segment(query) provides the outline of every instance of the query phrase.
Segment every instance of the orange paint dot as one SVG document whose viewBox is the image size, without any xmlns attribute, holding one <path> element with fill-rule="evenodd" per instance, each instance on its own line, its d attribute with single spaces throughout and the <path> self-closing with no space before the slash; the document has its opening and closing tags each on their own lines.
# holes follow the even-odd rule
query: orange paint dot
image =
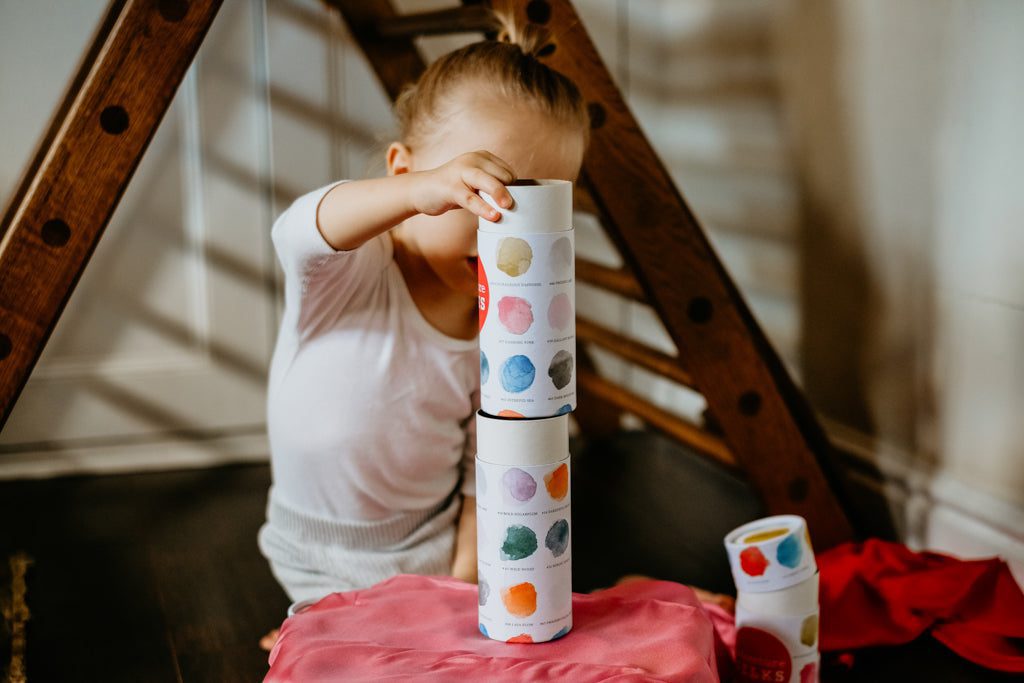
<svg viewBox="0 0 1024 683">
<path fill-rule="evenodd" d="M 569 476 L 567 464 L 561 464 L 552 472 L 544 476 L 544 481 L 548 492 L 552 499 L 557 500 L 563 500 L 569 491 Z"/>
<path fill-rule="evenodd" d="M 537 595 L 535 587 L 529 581 L 501 589 L 501 598 L 508 612 L 514 616 L 523 618 L 531 615 L 536 611 L 537 603 Z"/>
<path fill-rule="evenodd" d="M 505 641 L 508 643 L 532 643 L 534 642 L 532 638 L 529 634 L 520 634 L 522 635 L 515 636 Z"/>
<path fill-rule="evenodd" d="M 523 418 L 525 417 L 522 414 L 512 410 L 507 409 L 499 411 L 498 416 L 500 417 Z"/>
</svg>

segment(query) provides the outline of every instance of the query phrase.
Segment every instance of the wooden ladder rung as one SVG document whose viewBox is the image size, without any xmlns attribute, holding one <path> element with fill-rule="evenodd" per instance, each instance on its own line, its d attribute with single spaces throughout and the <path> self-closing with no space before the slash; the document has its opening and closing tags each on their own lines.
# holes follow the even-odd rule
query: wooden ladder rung
<svg viewBox="0 0 1024 683">
<path fill-rule="evenodd" d="M 581 340 L 593 343 L 619 356 L 656 374 L 663 376 L 691 389 L 695 389 L 692 377 L 680 364 L 677 358 L 601 325 L 577 314 L 576 325 L 577 337 Z"/>
<path fill-rule="evenodd" d="M 576 257 L 575 271 L 577 279 L 588 284 L 610 291 L 619 295 L 636 301 L 645 302 L 646 298 L 641 286 L 630 271 L 624 268 L 614 268 L 597 263 L 584 258 Z"/>
<path fill-rule="evenodd" d="M 378 36 L 386 38 L 406 38 L 433 35 L 444 35 L 471 32 L 487 32 L 495 29 L 496 25 L 492 14 L 488 8 L 483 5 L 467 5 L 453 8 L 391 17 L 376 24 L 375 31 Z"/>
<path fill-rule="evenodd" d="M 577 377 L 577 382 L 581 389 L 599 399 L 637 416 L 650 426 L 689 446 L 698 452 L 737 473 L 741 471 L 732 453 L 722 440 L 681 417 L 662 408 L 632 392 L 617 385 L 588 370 L 580 368 Z"/>
</svg>

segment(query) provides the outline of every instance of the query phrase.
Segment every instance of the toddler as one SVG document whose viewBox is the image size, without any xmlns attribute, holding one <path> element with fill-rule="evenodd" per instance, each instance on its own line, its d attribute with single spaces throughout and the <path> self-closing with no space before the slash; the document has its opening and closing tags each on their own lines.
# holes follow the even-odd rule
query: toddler
<svg viewBox="0 0 1024 683">
<path fill-rule="evenodd" d="M 301 197 L 277 219 L 271 235 L 285 274 L 285 310 L 269 377 L 268 421 L 273 477 L 266 522 L 259 533 L 259 547 L 292 601 L 315 600 L 331 592 L 367 587 L 398 573 L 450 574 L 468 581 L 476 579 L 474 414 L 479 404 L 479 381 L 476 231 L 478 217 L 497 222 L 501 216 L 478 196 L 480 190 L 493 196 L 500 207 L 510 209 L 512 200 L 504 186 L 520 178 L 576 179 L 580 169 L 589 130 L 586 107 L 575 85 L 537 60 L 541 35 L 520 32 L 506 20 L 503 40 L 478 42 L 447 54 L 431 65 L 395 104 L 402 138 L 386 149 L 387 177 L 336 183 Z"/>
</svg>

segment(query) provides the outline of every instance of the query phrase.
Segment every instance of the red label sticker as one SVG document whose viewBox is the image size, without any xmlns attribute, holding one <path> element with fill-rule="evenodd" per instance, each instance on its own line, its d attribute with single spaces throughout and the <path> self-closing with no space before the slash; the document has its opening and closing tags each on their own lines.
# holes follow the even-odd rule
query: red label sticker
<svg viewBox="0 0 1024 683">
<path fill-rule="evenodd" d="M 746 683 L 789 683 L 792 672 L 792 663 L 790 654 L 784 644 L 775 636 L 765 631 L 749 627 L 739 628 L 736 643 L 736 659 L 738 675 L 737 680 Z"/>
<path fill-rule="evenodd" d="M 479 329 L 482 330 L 486 319 L 489 307 L 489 290 L 488 283 L 482 260 L 478 257 L 477 261 L 478 265 L 478 294 L 479 316 Z"/>
</svg>

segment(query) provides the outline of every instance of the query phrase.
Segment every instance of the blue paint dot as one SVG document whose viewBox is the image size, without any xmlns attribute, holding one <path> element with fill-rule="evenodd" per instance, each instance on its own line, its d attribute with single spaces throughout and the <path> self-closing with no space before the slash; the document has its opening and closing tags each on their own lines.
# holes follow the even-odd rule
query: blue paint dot
<svg viewBox="0 0 1024 683">
<path fill-rule="evenodd" d="M 553 635 L 552 640 L 556 640 L 568 634 L 570 630 L 570 626 L 565 626 Z"/>
<path fill-rule="evenodd" d="M 536 373 L 535 367 L 528 357 L 524 355 L 516 355 L 509 358 L 503 363 L 501 371 L 501 383 L 503 388 L 510 393 L 518 393 L 524 391 L 530 387 L 534 381 Z"/>
<path fill-rule="evenodd" d="M 573 409 L 570 404 L 566 404 L 559 408 L 556 414 L 559 415 L 571 413 Z"/>
<path fill-rule="evenodd" d="M 480 353 L 480 370 L 481 384 L 485 384 L 488 380 L 489 376 L 489 363 L 487 357 L 482 350 Z"/>
<path fill-rule="evenodd" d="M 797 536 L 791 534 L 784 539 L 778 546 L 776 554 L 778 562 L 782 565 L 789 568 L 794 568 L 799 565 L 802 555 L 802 544 Z"/>
<path fill-rule="evenodd" d="M 479 625 L 479 630 L 484 636 L 489 637 L 489 634 L 485 626 L 481 623 Z"/>
</svg>

